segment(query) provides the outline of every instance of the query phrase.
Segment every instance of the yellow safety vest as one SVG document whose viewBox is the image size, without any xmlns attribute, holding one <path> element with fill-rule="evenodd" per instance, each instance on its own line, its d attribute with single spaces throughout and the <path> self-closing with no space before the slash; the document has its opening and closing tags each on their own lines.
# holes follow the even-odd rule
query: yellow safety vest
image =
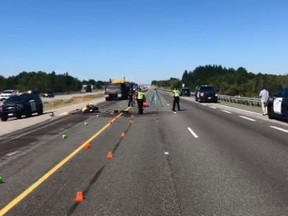
<svg viewBox="0 0 288 216">
<path fill-rule="evenodd" d="M 179 97 L 180 95 L 180 94 L 179 90 L 173 90 L 173 96 L 175 97 Z"/>
<path fill-rule="evenodd" d="M 141 100 L 142 98 L 144 101 L 145 95 L 144 93 L 139 91 L 138 94 L 137 99 Z"/>
</svg>

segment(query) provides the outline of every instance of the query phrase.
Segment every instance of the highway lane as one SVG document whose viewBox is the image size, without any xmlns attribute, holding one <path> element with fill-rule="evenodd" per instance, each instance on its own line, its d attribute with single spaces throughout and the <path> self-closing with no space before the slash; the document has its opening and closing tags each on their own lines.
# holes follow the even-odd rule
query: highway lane
<svg viewBox="0 0 288 216">
<path fill-rule="evenodd" d="M 120 117 L 93 140 L 91 149 L 83 149 L 13 208 L 7 215 L 194 215 L 287 215 L 287 159 L 287 132 L 270 127 L 275 126 L 284 130 L 288 128 L 277 122 L 272 122 L 260 117 L 255 118 L 236 111 L 222 112 L 223 108 L 211 108 L 212 104 L 202 104 L 181 100 L 183 110 L 174 114 L 171 110 L 171 97 L 161 94 L 161 100 L 146 110 L 143 116 L 137 115 L 134 108 L 130 110 L 134 115 L 132 124 L 131 114 Z M 65 157 L 108 123 L 112 118 L 108 111 L 102 116 L 67 116 L 74 124 L 62 130 L 57 131 L 49 137 L 45 134 L 34 134 L 38 139 L 20 153 L 2 158 L 1 175 L 7 183 L 1 184 L 0 209 Z M 82 203 L 75 203 L 76 193 L 82 189 L 86 198 Z M 110 111 L 121 102 L 124 107 L 125 101 L 107 105 Z M 107 159 L 107 151 L 114 151 L 114 159 Z M 60 136 L 65 130 L 69 137 L 63 141 Z M 83 121 L 87 121 L 89 125 L 83 125 Z M 120 136 L 125 131 L 125 137 Z"/>
</svg>

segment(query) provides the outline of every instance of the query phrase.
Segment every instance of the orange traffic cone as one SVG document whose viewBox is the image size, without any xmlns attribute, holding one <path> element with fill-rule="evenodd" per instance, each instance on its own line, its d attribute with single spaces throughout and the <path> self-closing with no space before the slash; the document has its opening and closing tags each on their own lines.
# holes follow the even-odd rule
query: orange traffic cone
<svg viewBox="0 0 288 216">
<path fill-rule="evenodd" d="M 113 155 L 112 151 L 109 151 L 107 155 L 108 160 L 109 159 L 113 159 Z"/>
<path fill-rule="evenodd" d="M 131 118 L 129 121 L 130 126 L 132 123 L 133 125 L 133 120 Z"/>
<path fill-rule="evenodd" d="M 81 190 L 79 193 L 78 191 L 75 199 L 76 202 L 80 202 L 84 201 L 85 198 L 83 193 Z"/>
<path fill-rule="evenodd" d="M 131 119 L 135 118 L 134 117 L 132 113 L 131 115 Z"/>
<path fill-rule="evenodd" d="M 88 143 L 87 145 L 86 143 L 85 149 L 91 149 L 92 147 L 90 143 Z"/>
<path fill-rule="evenodd" d="M 126 137 L 125 136 L 125 132 L 122 132 L 121 135 L 122 138 Z"/>
</svg>

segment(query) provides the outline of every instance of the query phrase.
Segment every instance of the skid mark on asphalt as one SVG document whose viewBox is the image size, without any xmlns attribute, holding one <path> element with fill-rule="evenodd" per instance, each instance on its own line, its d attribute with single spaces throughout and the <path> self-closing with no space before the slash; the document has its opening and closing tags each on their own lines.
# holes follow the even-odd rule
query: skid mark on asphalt
<svg viewBox="0 0 288 216">
<path fill-rule="evenodd" d="M 76 149 L 65 158 L 57 164 L 34 183 L 31 185 L 26 189 L 19 195 L 7 204 L 4 208 L 0 209 L 0 216 L 4 215 L 18 204 L 26 197 L 30 194 L 37 188 L 41 185 L 51 176 L 58 170 L 62 167 L 76 155 L 82 150 L 83 150 L 88 143 L 92 143 L 90 142 L 95 139 L 111 125 L 111 123 L 108 123 L 97 132 L 91 137 L 83 143 Z M 112 121 L 116 121 L 119 117 L 121 117 L 123 113 L 121 113 L 115 117 Z"/>
<path fill-rule="evenodd" d="M 84 198 L 88 193 L 91 187 L 97 180 L 100 176 L 104 169 L 107 164 L 107 163 L 101 167 L 93 177 L 90 181 L 87 187 L 83 191 Z M 128 132 L 130 128 L 133 123 L 133 115 L 131 115 L 131 119 L 129 120 L 129 124 L 127 128 L 124 132 L 121 133 L 121 136 L 119 140 L 116 144 L 112 151 L 111 158 L 109 159 L 111 159 L 123 140 L 124 138 L 125 140 L 126 135 Z M 67 215 L 72 215 L 72 214 L 77 208 L 80 203 L 79 202 L 75 202 L 71 207 L 68 212 Z M 109 158 L 108 155 L 107 158 Z"/>
<path fill-rule="evenodd" d="M 95 183 L 102 173 L 106 165 L 103 165 L 97 172 L 90 181 L 89 184 L 85 190 L 83 191 L 84 197 L 85 199 L 85 197 L 88 193 L 92 185 Z M 68 216 L 72 214 L 75 211 L 79 204 L 79 202 L 75 202 L 71 207 L 68 212 L 67 214 Z"/>
</svg>

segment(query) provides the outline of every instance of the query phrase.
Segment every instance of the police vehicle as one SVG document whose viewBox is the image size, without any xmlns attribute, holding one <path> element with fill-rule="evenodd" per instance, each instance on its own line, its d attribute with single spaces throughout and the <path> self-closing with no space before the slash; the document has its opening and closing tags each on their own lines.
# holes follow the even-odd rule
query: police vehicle
<svg viewBox="0 0 288 216">
<path fill-rule="evenodd" d="M 37 93 L 24 93 L 20 95 L 15 95 L 8 98 L 3 104 L 0 108 L 0 116 L 2 121 L 6 121 L 10 117 L 15 117 L 19 119 L 24 115 L 29 118 L 33 113 L 38 113 L 38 115 L 44 114 L 43 113 L 43 103 L 41 99 Z"/>
<path fill-rule="evenodd" d="M 287 120 L 288 120 L 288 88 L 285 88 L 283 89 L 269 98 L 267 105 L 268 113 L 268 118 L 270 119 L 279 118 L 283 118 Z"/>
<path fill-rule="evenodd" d="M 217 103 L 218 101 L 218 96 L 217 91 L 213 86 L 205 85 L 201 85 L 196 87 L 195 96 L 195 101 L 204 102 L 213 102 Z"/>
</svg>

